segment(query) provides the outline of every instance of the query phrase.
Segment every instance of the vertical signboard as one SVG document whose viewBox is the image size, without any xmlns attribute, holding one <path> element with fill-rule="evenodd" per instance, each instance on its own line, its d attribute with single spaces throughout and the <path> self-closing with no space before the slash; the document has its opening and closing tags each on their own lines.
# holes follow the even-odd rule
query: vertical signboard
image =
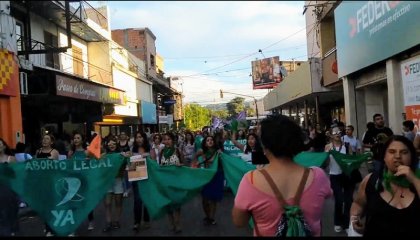
<svg viewBox="0 0 420 240">
<path fill-rule="evenodd" d="M 420 127 L 420 56 L 416 56 L 418 57 L 411 58 L 407 60 L 402 62 L 401 67 L 401 72 L 402 78 L 404 99 L 404 103 L 406 114 L 406 119 L 411 120 Z"/>
<path fill-rule="evenodd" d="M 275 57 L 267 58 L 259 60 L 253 61 L 251 62 L 252 66 L 252 71 L 253 89 L 268 89 L 275 88 L 282 80 L 281 71 L 281 67 L 279 61 L 279 57 L 277 56 Z"/>
</svg>

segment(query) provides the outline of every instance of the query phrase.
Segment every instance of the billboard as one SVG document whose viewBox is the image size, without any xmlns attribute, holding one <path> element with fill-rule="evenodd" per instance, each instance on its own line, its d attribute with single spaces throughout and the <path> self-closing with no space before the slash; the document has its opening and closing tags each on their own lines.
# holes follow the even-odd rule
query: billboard
<svg viewBox="0 0 420 240">
<path fill-rule="evenodd" d="M 278 55 L 275 57 L 267 58 L 259 60 L 253 61 L 251 62 L 252 66 L 252 71 L 253 89 L 270 89 L 276 87 L 282 80 L 281 72 L 281 68 Z"/>
<path fill-rule="evenodd" d="M 338 70 L 338 78 L 348 75 L 413 47 L 420 43 L 420 33 L 417 22 L 420 23 L 420 2 L 412 1 L 351 1 L 347 2 L 342 2 L 334 11 L 335 20 L 336 42 Z"/>
</svg>

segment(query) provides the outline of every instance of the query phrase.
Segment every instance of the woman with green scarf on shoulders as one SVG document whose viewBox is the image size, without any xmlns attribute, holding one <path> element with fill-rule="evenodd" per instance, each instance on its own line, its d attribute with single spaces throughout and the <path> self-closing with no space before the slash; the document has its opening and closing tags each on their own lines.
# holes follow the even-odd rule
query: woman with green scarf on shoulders
<svg viewBox="0 0 420 240">
<path fill-rule="evenodd" d="M 224 179 L 223 170 L 221 169 L 221 165 L 219 163 L 217 171 L 211 181 L 204 186 L 201 193 L 202 197 L 202 203 L 205 214 L 204 223 L 206 225 L 216 225 L 215 216 L 216 209 L 217 203 L 221 201 L 223 197 L 224 191 Z M 201 156 L 203 160 L 202 163 L 204 168 L 209 168 L 214 161 L 216 156 L 218 156 L 217 153 L 220 149 L 215 140 L 213 136 L 206 136 L 202 142 L 202 148 L 198 151 L 194 157 L 194 162 L 198 162 L 198 158 Z"/>
<path fill-rule="evenodd" d="M 169 166 L 173 165 L 178 166 L 184 166 L 184 159 L 183 155 L 175 145 L 175 134 L 168 132 L 163 134 L 162 139 L 165 146 L 160 153 L 160 157 L 159 166 Z M 168 216 L 171 230 L 179 234 L 182 230 L 180 225 L 181 209 L 180 205 L 169 206 L 168 212 Z"/>
<path fill-rule="evenodd" d="M 417 168 L 419 162 L 412 142 L 403 136 L 393 135 L 385 144 L 385 150 L 383 154 L 385 165 L 379 175 L 375 172 L 368 175 L 363 179 L 356 197 L 351 208 L 351 226 L 355 231 L 364 236 L 420 236 L 418 229 L 420 225 L 420 180 Z M 360 217 L 365 217 L 364 225 Z"/>
</svg>

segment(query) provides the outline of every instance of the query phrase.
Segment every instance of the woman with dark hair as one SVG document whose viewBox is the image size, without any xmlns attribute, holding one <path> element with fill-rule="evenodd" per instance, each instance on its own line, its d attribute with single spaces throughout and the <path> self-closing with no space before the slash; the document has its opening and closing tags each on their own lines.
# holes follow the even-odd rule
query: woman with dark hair
<svg viewBox="0 0 420 240">
<path fill-rule="evenodd" d="M 150 218 L 149 213 L 147 209 L 143 204 L 142 200 L 141 200 L 138 187 L 137 182 L 133 182 L 132 185 L 134 205 L 134 222 L 133 231 L 137 231 L 141 228 L 142 217 L 143 215 L 143 227 L 146 229 L 150 228 Z M 150 156 L 151 147 L 147 137 L 146 133 L 142 132 L 143 131 L 138 131 L 135 135 L 135 139 L 133 143 L 132 150 L 132 155 L 135 156 L 140 155 L 145 158 Z M 143 214 L 144 211 L 144 216 Z"/>
<path fill-rule="evenodd" d="M 88 158 L 88 154 L 86 149 L 87 147 L 84 136 L 79 132 L 75 131 L 73 134 L 73 140 L 72 142 L 70 151 L 68 152 L 67 159 L 72 160 L 87 160 Z M 89 220 L 88 227 L 88 231 L 90 231 L 94 229 L 93 219 L 94 220 L 93 210 L 89 213 L 88 218 L 88 222 Z"/>
<path fill-rule="evenodd" d="M 215 216 L 217 203 L 221 201 L 223 197 L 224 185 L 224 177 L 222 168 L 220 162 L 216 173 L 210 182 L 204 186 L 201 193 L 202 197 L 202 201 L 203 209 L 205 213 L 204 224 L 209 225 L 216 225 Z M 221 151 L 219 146 L 213 136 L 207 136 L 203 139 L 201 148 L 194 157 L 194 161 L 198 163 L 198 157 L 202 156 L 203 160 L 204 168 L 209 168 L 214 161 L 218 151 Z"/>
<path fill-rule="evenodd" d="M 106 225 L 102 232 L 108 232 L 114 229 L 120 229 L 120 220 L 122 212 L 123 203 L 123 194 L 124 190 L 123 183 L 123 177 L 126 167 L 123 163 L 120 168 L 116 177 L 115 178 L 113 186 L 109 190 L 105 198 L 106 221 Z M 125 156 L 120 150 L 118 146 L 118 141 L 117 137 L 110 137 L 107 142 L 106 150 L 105 154 L 120 153 Z M 115 217 L 115 221 L 113 221 L 112 214 L 112 203 L 114 203 L 116 215 Z"/>
<path fill-rule="evenodd" d="M 389 138 L 385 144 L 384 149 L 383 158 L 385 163 L 380 172 L 374 172 L 367 175 L 362 181 L 355 199 L 351 208 L 351 225 L 356 231 L 364 236 L 420 236 L 418 229 L 420 225 L 420 177 L 415 175 L 419 160 L 413 145 L 411 141 L 404 136 L 394 135 Z M 365 216 L 365 222 L 363 225 L 360 218 Z"/>
<path fill-rule="evenodd" d="M 4 237 L 9 236 L 13 236 L 18 229 L 18 201 L 19 203 L 18 197 L 14 191 L 13 191 L 7 186 L 3 184 L 0 184 L 0 236 Z M 8 164 L 16 161 L 12 155 L 12 153 L 6 142 L 0 137 L 0 164 Z"/>
<path fill-rule="evenodd" d="M 184 162 L 183 156 L 181 152 L 175 145 L 175 136 L 172 132 L 168 132 L 163 134 L 163 142 L 165 146 L 160 153 L 160 166 L 169 166 L 173 165 L 178 166 L 182 166 Z M 176 234 L 182 232 L 180 224 L 181 210 L 181 205 L 174 205 L 168 207 L 168 216 L 171 228 Z"/>
<path fill-rule="evenodd" d="M 50 159 L 53 160 L 59 160 L 59 153 L 53 146 L 55 139 L 53 135 L 51 134 L 45 134 L 42 138 L 42 147 L 36 151 L 36 158 Z M 45 225 L 45 232 L 47 237 L 54 236 L 54 233 L 52 229 L 46 224 Z"/>
<path fill-rule="evenodd" d="M 261 144 L 259 138 L 256 133 L 251 133 L 247 135 L 246 140 L 247 140 L 245 145 L 244 145 L 240 143 L 236 140 L 236 135 L 234 132 L 231 136 L 231 140 L 234 144 L 235 146 L 241 150 L 241 154 L 238 154 L 244 161 L 250 164 L 252 164 L 252 152 L 262 152 L 262 149 Z"/>
<path fill-rule="evenodd" d="M 304 141 L 301 128 L 296 123 L 285 116 L 281 115 L 276 115 L 265 118 L 261 122 L 259 131 L 264 153 L 269 161 L 268 165 L 262 169 L 251 171 L 245 174 L 240 183 L 235 199 L 232 215 L 234 224 L 239 227 L 246 226 L 252 216 L 254 223 L 254 236 L 274 236 L 277 230 L 277 226 L 285 210 L 279 203 L 276 192 L 280 192 L 285 201 L 288 205 L 299 204 L 313 236 L 320 236 L 321 232 L 321 225 L 322 211 L 325 199 L 332 195 L 329 180 L 324 171 L 320 168 L 316 167 L 306 168 L 293 162 L 293 158 L 304 149 Z M 294 202 L 299 185 L 303 191 L 299 203 Z M 273 186 L 266 181 L 272 182 Z"/>
</svg>

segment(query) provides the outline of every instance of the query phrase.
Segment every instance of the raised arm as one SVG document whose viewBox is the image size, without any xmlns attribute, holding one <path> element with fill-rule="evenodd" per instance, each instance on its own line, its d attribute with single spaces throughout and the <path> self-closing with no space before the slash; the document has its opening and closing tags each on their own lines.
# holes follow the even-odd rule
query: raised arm
<svg viewBox="0 0 420 240">
<path fill-rule="evenodd" d="M 234 145 L 242 151 L 244 150 L 244 145 L 243 145 L 236 140 L 236 131 L 233 131 L 231 135 L 231 140 Z"/>
</svg>

